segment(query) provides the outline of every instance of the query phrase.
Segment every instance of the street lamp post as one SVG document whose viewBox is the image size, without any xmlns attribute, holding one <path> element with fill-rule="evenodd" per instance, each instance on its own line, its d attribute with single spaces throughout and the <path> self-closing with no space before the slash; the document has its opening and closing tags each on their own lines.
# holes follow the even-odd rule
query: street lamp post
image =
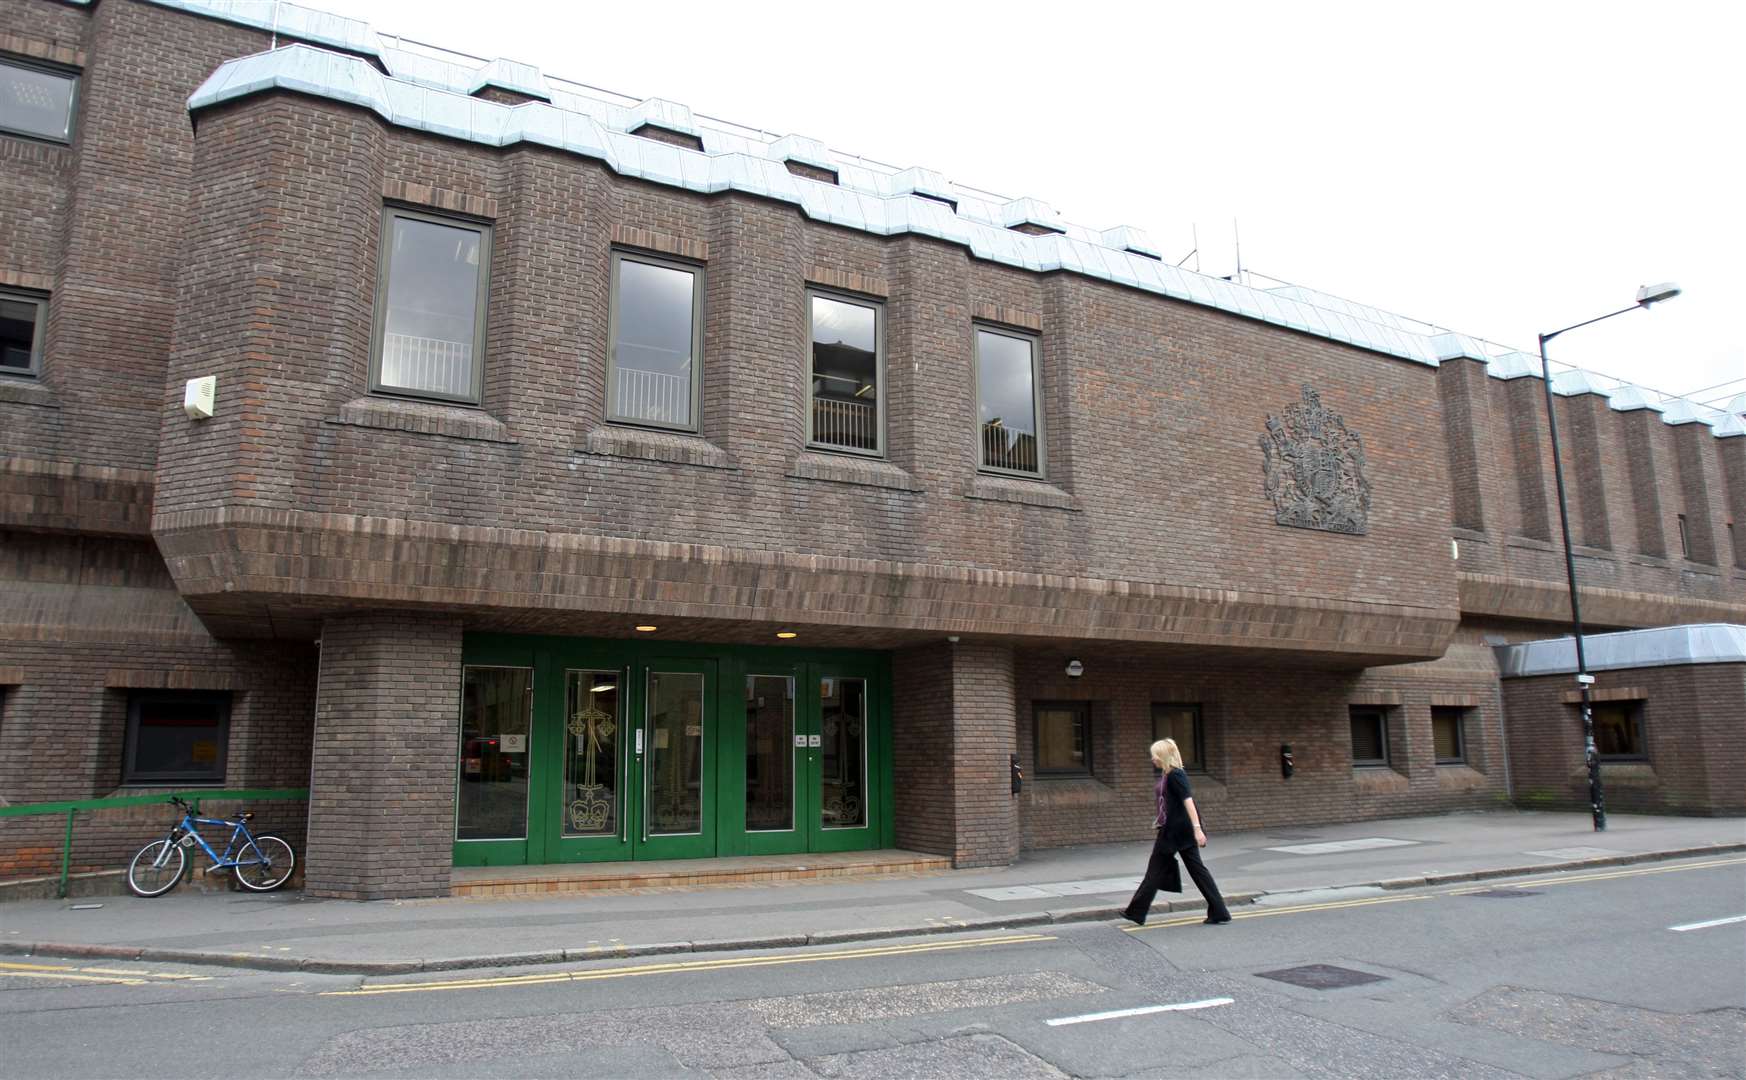
<svg viewBox="0 0 1746 1080">
<path fill-rule="evenodd" d="M 1594 831 L 1604 831 L 1606 827 L 1604 797 L 1591 710 L 1591 687 L 1594 681 L 1586 666 L 1578 590 L 1555 413 L 1547 343 L 1563 333 L 1675 297 L 1681 292 L 1672 282 L 1641 287 L 1632 306 L 1538 336 L 1561 529 L 1565 557 L 1577 669 L 1585 758 Z"/>
</svg>

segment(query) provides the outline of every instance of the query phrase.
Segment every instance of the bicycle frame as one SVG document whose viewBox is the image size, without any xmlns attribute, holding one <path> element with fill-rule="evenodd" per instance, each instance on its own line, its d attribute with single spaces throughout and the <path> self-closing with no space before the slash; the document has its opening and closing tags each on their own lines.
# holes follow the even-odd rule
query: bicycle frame
<svg viewBox="0 0 1746 1080">
<path fill-rule="evenodd" d="M 245 861 L 231 857 L 233 851 L 238 851 L 237 843 L 240 837 L 246 839 L 240 850 L 247 850 L 254 845 L 254 839 L 243 820 L 212 819 L 197 817 L 191 812 L 185 812 L 182 820 L 171 830 L 169 842 L 154 862 L 154 866 L 161 867 L 168 857 L 170 847 L 181 842 L 181 836 L 190 837 L 206 854 L 215 869 L 257 864 L 263 861 L 259 856 Z M 233 830 L 222 855 L 215 851 L 200 832 L 198 825 L 230 826 Z"/>
</svg>

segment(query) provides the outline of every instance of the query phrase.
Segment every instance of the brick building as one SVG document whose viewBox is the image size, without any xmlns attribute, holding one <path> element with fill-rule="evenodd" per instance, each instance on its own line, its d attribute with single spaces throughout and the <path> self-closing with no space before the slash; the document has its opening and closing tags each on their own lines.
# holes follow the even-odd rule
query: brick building
<svg viewBox="0 0 1746 1080">
<path fill-rule="evenodd" d="M 1168 732 L 1188 751 L 1208 823 L 1220 829 L 1492 806 L 1511 798 L 1504 702 L 1493 644 L 1557 636 L 1566 608 L 1541 381 L 1521 357 L 1305 289 L 1259 289 L 1170 268 L 1135 229 L 1085 230 L 1032 199 L 1001 202 L 923 169 L 883 169 L 797 136 L 771 140 L 660 100 L 624 101 L 518 64 L 408 48 L 355 22 L 294 7 L 197 0 L 0 0 L 0 300 L 6 315 L 0 407 L 0 798 L 15 803 L 161 790 L 308 786 L 309 803 L 262 808 L 305 851 L 309 889 L 353 898 L 441 894 L 454 866 L 908 847 L 978 866 L 1011 861 L 1023 847 L 1141 838 L 1150 826 L 1148 743 Z M 1587 616 L 1601 630 L 1746 620 L 1746 430 L 1740 418 L 1567 374 L 1556 381 Z M 49 869 L 58 853 L 58 820 L 9 817 L 0 833 L 0 878 Z M 114 866 L 155 813 L 82 825 L 79 863 Z M 185 388 L 211 378 L 210 417 L 184 410 Z"/>
</svg>

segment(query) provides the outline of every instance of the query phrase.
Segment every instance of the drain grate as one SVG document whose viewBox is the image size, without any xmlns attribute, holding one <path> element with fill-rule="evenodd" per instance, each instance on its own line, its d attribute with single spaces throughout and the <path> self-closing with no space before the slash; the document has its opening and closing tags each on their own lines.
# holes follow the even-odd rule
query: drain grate
<svg viewBox="0 0 1746 1080">
<path fill-rule="evenodd" d="M 1542 895 L 1539 892 L 1508 887 L 1496 887 L 1491 889 L 1465 894 L 1471 896 L 1493 898 L 1509 898 L 1528 897 Z"/>
<path fill-rule="evenodd" d="M 1331 965 L 1312 964 L 1266 972 L 1256 973 L 1256 977 L 1264 978 L 1306 988 L 1320 990 L 1340 989 L 1374 982 L 1387 981 L 1386 977 Z"/>
</svg>

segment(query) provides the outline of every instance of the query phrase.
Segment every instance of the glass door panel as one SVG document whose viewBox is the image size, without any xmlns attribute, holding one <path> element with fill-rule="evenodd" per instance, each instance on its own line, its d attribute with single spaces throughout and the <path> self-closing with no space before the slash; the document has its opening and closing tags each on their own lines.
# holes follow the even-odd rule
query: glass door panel
<svg viewBox="0 0 1746 1080">
<path fill-rule="evenodd" d="M 533 669 L 521 667 L 468 666 L 464 668 L 461 706 L 456 841 L 525 841 L 527 834 L 529 773 L 529 748 Z"/>
<path fill-rule="evenodd" d="M 564 778 L 560 798 L 563 806 L 562 833 L 563 838 L 617 836 L 622 828 L 624 787 L 620 769 L 623 724 L 621 674 L 617 671 L 593 670 L 567 671 L 566 705 L 563 741 Z"/>
<path fill-rule="evenodd" d="M 867 750 L 868 718 L 867 679 L 824 675 L 819 681 L 821 743 L 820 766 L 820 827 L 824 829 L 863 828 L 867 823 Z"/>
<path fill-rule="evenodd" d="M 786 676 L 748 675 L 745 681 L 745 789 L 746 829 L 750 832 L 792 832 L 795 827 L 795 709 L 794 678 Z"/>
<path fill-rule="evenodd" d="M 649 659 L 643 676 L 642 727 L 634 741 L 635 759 L 641 770 L 640 827 L 636 829 L 636 858 L 674 858 L 716 854 L 714 769 L 717 716 L 714 660 L 654 658 Z"/>
</svg>

